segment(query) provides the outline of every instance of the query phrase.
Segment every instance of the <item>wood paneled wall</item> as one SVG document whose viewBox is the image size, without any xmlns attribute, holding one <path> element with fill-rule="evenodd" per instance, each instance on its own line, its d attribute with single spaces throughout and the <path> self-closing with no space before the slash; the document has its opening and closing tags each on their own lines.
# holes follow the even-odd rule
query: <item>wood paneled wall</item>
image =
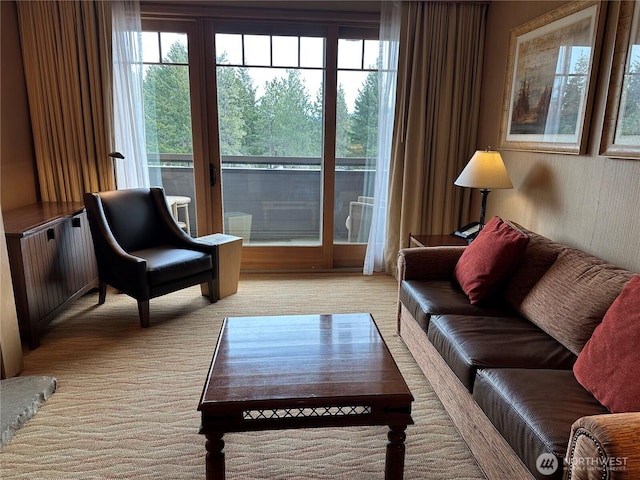
<svg viewBox="0 0 640 480">
<path fill-rule="evenodd" d="M 581 249 L 636 272 L 640 272 L 640 161 L 612 159 L 598 156 L 612 56 L 613 38 L 618 2 L 610 2 L 592 116 L 587 153 L 581 156 L 501 150 L 515 189 L 511 190 L 497 190 L 491 193 L 488 200 L 488 215 L 500 215 L 555 240 Z M 498 145 L 500 118 L 505 78 L 510 30 L 568 2 L 544 1 L 493 1 L 489 8 L 485 64 L 483 75 L 483 92 L 478 147 Z"/>
</svg>

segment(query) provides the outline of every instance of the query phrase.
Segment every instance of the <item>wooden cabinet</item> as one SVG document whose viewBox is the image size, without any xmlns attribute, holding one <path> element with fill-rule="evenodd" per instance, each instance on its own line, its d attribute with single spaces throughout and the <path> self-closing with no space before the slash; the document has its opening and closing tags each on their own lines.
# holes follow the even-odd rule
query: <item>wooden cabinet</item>
<svg viewBox="0 0 640 480">
<path fill-rule="evenodd" d="M 98 285 L 97 269 L 89 225 L 83 203 L 42 202 L 8 211 L 3 212 L 7 244 L 21 337 L 33 349 L 39 347 L 41 334 L 50 321 L 75 299 Z"/>
</svg>

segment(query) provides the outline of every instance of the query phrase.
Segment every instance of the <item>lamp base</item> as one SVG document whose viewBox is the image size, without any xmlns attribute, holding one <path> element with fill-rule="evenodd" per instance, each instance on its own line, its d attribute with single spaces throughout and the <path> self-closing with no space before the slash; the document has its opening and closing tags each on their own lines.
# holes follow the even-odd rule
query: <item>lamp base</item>
<svg viewBox="0 0 640 480">
<path fill-rule="evenodd" d="M 480 191 L 482 196 L 481 201 L 480 227 L 480 231 L 481 230 L 483 229 L 485 224 L 486 208 L 488 194 L 490 193 L 490 190 L 486 189 L 481 189 Z"/>
</svg>

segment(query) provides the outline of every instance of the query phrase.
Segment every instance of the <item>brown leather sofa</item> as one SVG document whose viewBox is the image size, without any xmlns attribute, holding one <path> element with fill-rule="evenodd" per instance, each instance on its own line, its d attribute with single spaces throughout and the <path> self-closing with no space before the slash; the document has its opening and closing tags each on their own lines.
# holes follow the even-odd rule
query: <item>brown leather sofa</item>
<svg viewBox="0 0 640 480">
<path fill-rule="evenodd" d="M 577 356 L 618 294 L 634 274 L 580 251 L 554 242 L 538 234 L 524 230 L 531 237 L 523 260 L 501 289 L 480 305 L 472 305 L 454 280 L 454 268 L 465 247 L 432 247 L 400 250 L 398 262 L 398 332 L 422 369 L 488 478 L 501 480 L 526 478 L 549 479 L 572 478 L 640 479 L 640 413 L 612 414 L 578 383 L 572 369 Z"/>
</svg>

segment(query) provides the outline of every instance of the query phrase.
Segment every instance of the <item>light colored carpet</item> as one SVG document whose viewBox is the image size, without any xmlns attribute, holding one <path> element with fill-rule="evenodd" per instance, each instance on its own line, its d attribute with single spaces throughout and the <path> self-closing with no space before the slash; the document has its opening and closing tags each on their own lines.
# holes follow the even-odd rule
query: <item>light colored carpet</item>
<svg viewBox="0 0 640 480">
<path fill-rule="evenodd" d="M 1 478 L 58 479 L 204 479 L 204 437 L 198 434 L 200 416 L 196 410 L 223 317 L 228 316 L 362 312 L 372 313 L 415 398 L 413 406 L 414 425 L 407 428 L 405 480 L 484 479 L 474 459 L 395 330 L 397 285 L 394 279 L 385 275 L 332 274 L 242 274 L 238 293 L 211 305 L 196 286 L 151 301 L 151 328 L 139 328 L 136 303 L 128 297 L 109 291 L 106 304 L 96 307 L 97 293 L 87 294 L 54 322 L 36 351 L 26 351 L 24 375 L 49 375 L 57 378 L 57 391 L 0 452 L 0 474 Z M 227 479 L 365 479 L 382 478 L 387 429 L 383 427 L 364 427 L 275 431 L 226 435 Z"/>
</svg>

